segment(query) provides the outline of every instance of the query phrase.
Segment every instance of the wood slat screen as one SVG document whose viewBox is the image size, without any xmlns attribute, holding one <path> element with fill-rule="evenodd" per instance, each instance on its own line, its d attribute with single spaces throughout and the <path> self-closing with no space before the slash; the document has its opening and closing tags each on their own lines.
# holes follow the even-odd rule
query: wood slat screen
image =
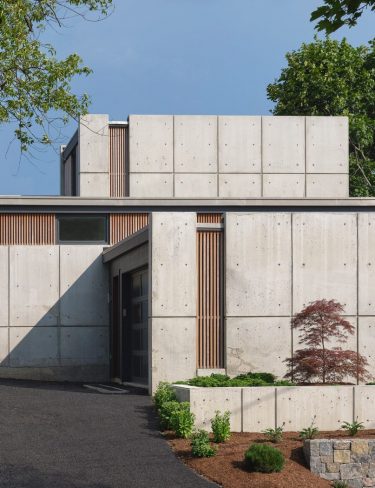
<svg viewBox="0 0 375 488">
<path fill-rule="evenodd" d="M 218 213 L 198 213 L 197 216 L 197 223 L 221 223 L 223 222 L 223 218 L 222 214 Z"/>
<path fill-rule="evenodd" d="M 149 219 L 148 213 L 126 213 L 124 214 L 110 214 L 109 220 L 110 230 L 110 243 L 111 245 L 115 244 L 138 231 L 148 225 Z"/>
<path fill-rule="evenodd" d="M 126 197 L 126 134 L 127 128 L 123 126 L 109 126 L 110 148 L 110 197 Z"/>
<path fill-rule="evenodd" d="M 54 214 L 0 214 L 0 245 L 52 245 L 56 244 L 56 238 L 55 231 L 56 227 Z"/>
<path fill-rule="evenodd" d="M 222 230 L 203 230 L 197 232 L 197 256 L 198 278 L 197 329 L 197 368 L 224 368 L 224 331 L 223 308 L 223 273 L 224 239 Z"/>
</svg>

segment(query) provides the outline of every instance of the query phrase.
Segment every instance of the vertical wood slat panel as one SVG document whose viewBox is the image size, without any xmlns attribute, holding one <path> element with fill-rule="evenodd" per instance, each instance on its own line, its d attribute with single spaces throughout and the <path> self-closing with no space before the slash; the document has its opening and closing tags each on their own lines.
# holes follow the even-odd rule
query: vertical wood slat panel
<svg viewBox="0 0 375 488">
<path fill-rule="evenodd" d="M 224 367 L 224 331 L 223 308 L 223 275 L 224 239 L 222 230 L 202 230 L 197 232 L 197 259 L 198 279 L 197 330 L 197 368 L 215 369 Z"/>
<path fill-rule="evenodd" d="M 138 231 L 148 225 L 149 218 L 147 213 L 126 213 L 124 214 L 110 214 L 109 224 L 110 226 L 110 243 L 111 245 L 115 244 Z"/>
<path fill-rule="evenodd" d="M 56 244 L 55 227 L 55 214 L 0 214 L 0 245 L 52 245 Z"/>
<path fill-rule="evenodd" d="M 114 126 L 110 126 L 109 129 L 110 164 L 110 197 L 125 197 L 126 160 L 126 127 Z"/>
<path fill-rule="evenodd" d="M 223 221 L 223 215 L 220 213 L 198 213 L 197 216 L 197 223 L 222 223 Z"/>
</svg>

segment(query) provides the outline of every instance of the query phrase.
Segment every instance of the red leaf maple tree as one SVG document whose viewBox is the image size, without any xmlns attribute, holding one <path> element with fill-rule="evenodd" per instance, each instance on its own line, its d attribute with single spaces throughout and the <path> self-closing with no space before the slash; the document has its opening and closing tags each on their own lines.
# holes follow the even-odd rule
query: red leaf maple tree
<svg viewBox="0 0 375 488">
<path fill-rule="evenodd" d="M 327 347 L 333 339 L 337 343 L 346 343 L 349 336 L 354 334 L 356 328 L 340 314 L 344 313 L 344 308 L 338 301 L 321 299 L 311 303 L 300 312 L 294 316 L 291 322 L 292 328 L 300 330 L 299 339 L 300 345 L 305 345 L 303 349 L 296 350 L 294 356 L 285 360 L 289 370 L 285 377 L 299 383 L 305 383 L 320 382 L 324 384 L 341 382 L 347 377 L 352 377 L 361 381 L 368 379 L 369 374 L 366 368 L 368 364 L 367 359 L 355 351 L 335 347 L 331 348 Z"/>
</svg>

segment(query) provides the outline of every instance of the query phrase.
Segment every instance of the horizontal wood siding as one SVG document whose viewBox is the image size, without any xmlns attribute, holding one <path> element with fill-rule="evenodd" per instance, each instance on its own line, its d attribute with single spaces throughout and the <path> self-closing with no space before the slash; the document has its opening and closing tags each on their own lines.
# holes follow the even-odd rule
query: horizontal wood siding
<svg viewBox="0 0 375 488">
<path fill-rule="evenodd" d="M 198 269 L 197 338 L 197 368 L 224 368 L 224 332 L 223 309 L 223 269 L 224 243 L 223 232 L 219 230 L 197 231 L 197 265 Z"/>
<path fill-rule="evenodd" d="M 220 213 L 198 213 L 197 216 L 197 223 L 222 223 L 223 221 L 223 215 Z"/>
<path fill-rule="evenodd" d="M 126 213 L 124 214 L 110 214 L 110 243 L 111 245 L 115 244 L 138 231 L 148 225 L 149 218 L 147 213 Z"/>
<path fill-rule="evenodd" d="M 126 127 L 116 126 L 110 126 L 109 129 L 110 145 L 109 143 L 110 151 L 110 197 L 126 197 L 126 131 L 127 131 Z"/>
<path fill-rule="evenodd" d="M 51 245 L 56 244 L 55 225 L 55 214 L 0 214 L 0 245 Z"/>
</svg>

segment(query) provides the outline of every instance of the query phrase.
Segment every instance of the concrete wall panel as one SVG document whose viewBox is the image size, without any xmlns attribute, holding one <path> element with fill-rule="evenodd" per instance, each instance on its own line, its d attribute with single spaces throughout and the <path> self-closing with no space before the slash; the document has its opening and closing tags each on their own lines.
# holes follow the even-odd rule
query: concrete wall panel
<svg viewBox="0 0 375 488">
<path fill-rule="evenodd" d="M 177 212 L 153 212 L 152 217 L 152 238 L 151 242 L 152 250 L 152 316 L 172 316 L 179 317 L 196 316 L 197 279 L 196 260 L 196 214 L 192 212 L 181 213 Z"/>
<path fill-rule="evenodd" d="M 65 245 L 60 247 L 60 256 L 61 324 L 68 326 L 93 326 L 108 325 L 109 321 L 108 312 L 108 269 L 103 265 L 101 257 L 103 246 L 89 245 Z"/>
<path fill-rule="evenodd" d="M 108 347 L 109 346 L 108 327 L 61 327 L 61 365 L 100 364 L 104 364 L 108 363 L 109 352 Z"/>
<path fill-rule="evenodd" d="M 227 372 L 230 375 L 236 375 L 250 371 L 268 372 L 272 373 L 281 378 L 286 372 L 286 367 L 283 361 L 292 354 L 291 345 L 291 332 L 290 319 L 287 317 L 273 317 L 261 318 L 247 317 L 245 318 L 228 318 L 226 322 L 226 344 L 227 354 L 226 358 Z"/>
<path fill-rule="evenodd" d="M 175 171 L 183 173 L 197 173 L 206 172 L 208 173 L 217 171 L 217 116 L 175 116 L 174 121 L 174 128 L 175 138 L 174 142 L 175 160 Z"/>
<path fill-rule="evenodd" d="M 222 174 L 219 177 L 219 196 L 222 198 L 252 198 L 261 197 L 261 174 Z"/>
<path fill-rule="evenodd" d="M 357 249 L 356 244 L 357 238 L 356 215 L 351 213 L 342 214 L 326 213 L 300 213 L 293 216 L 293 254 L 294 258 L 293 271 L 293 295 L 294 312 L 299 312 L 310 302 L 320 299 L 335 299 L 344 305 L 346 314 L 355 316 L 357 307 Z"/>
<path fill-rule="evenodd" d="M 288 388 L 284 387 L 277 389 L 277 425 L 280 426 L 285 422 L 285 431 L 291 431 L 300 430 L 310 425 L 316 415 L 315 424 L 322 430 L 330 430 L 339 429 L 344 421 L 352 421 L 353 417 L 353 387 L 349 386 L 325 386 L 324 388 L 311 386 L 312 387 L 292 387 Z"/>
<path fill-rule="evenodd" d="M 368 366 L 368 370 L 372 377 L 372 381 L 375 381 L 375 317 L 359 317 L 358 336 L 358 351 L 361 355 L 365 356 L 369 364 Z"/>
<path fill-rule="evenodd" d="M 109 145 L 108 122 L 108 115 L 96 114 L 89 114 L 81 117 L 79 127 L 79 156 L 80 172 L 109 173 Z M 108 188 L 106 195 L 107 197 L 109 194 Z M 96 196 L 95 194 L 91 194 L 92 196 Z"/>
<path fill-rule="evenodd" d="M 306 196 L 309 198 L 345 198 L 349 197 L 349 178 L 347 174 L 306 174 Z"/>
<path fill-rule="evenodd" d="M 160 381 L 167 381 L 171 382 L 188 379 L 194 377 L 196 372 L 196 322 L 195 318 L 152 318 L 151 328 L 152 340 L 152 385 L 154 390 Z"/>
<path fill-rule="evenodd" d="M 252 388 L 243 388 L 243 432 L 260 432 L 266 429 L 275 427 L 275 422 L 276 418 L 275 413 L 275 394 L 276 389 L 273 387 L 256 387 Z"/>
<path fill-rule="evenodd" d="M 261 173 L 261 117 L 257 116 L 221 116 L 218 118 L 219 150 L 219 171 L 222 173 Z"/>
<path fill-rule="evenodd" d="M 1 329 L 0 327 L 0 365 L 3 366 L 8 366 L 9 362 L 9 358 L 8 353 L 9 349 L 9 345 L 8 328 L 6 328 L 2 327 Z"/>
<path fill-rule="evenodd" d="M 263 173 L 305 173 L 305 117 L 295 116 L 286 117 L 264 116 L 262 119 L 262 139 Z"/>
<path fill-rule="evenodd" d="M 359 213 L 358 218 L 358 234 L 359 258 L 358 262 L 359 270 L 359 291 L 358 295 L 359 305 L 359 313 L 362 315 L 375 315 L 375 297 L 374 293 L 375 287 L 375 215 L 372 213 Z"/>
<path fill-rule="evenodd" d="M 222 388 L 202 388 L 192 389 L 190 392 L 190 400 L 191 410 L 196 416 L 196 421 L 195 423 L 197 430 L 202 428 L 211 431 L 211 420 L 215 415 L 215 411 L 220 410 L 223 412 L 228 410 L 231 414 L 230 419 L 231 427 L 231 431 L 236 432 L 241 432 L 241 388 Z"/>
<path fill-rule="evenodd" d="M 10 367 L 34 366 L 43 367 L 53 366 L 58 364 L 58 329 L 55 327 L 14 327 L 10 329 Z"/>
<path fill-rule="evenodd" d="M 291 310 L 291 215 L 286 213 L 260 213 L 226 213 L 226 316 L 272 316 L 289 315 Z"/>
<path fill-rule="evenodd" d="M 367 429 L 375 429 L 375 411 L 374 407 L 375 401 L 375 386 L 357 386 L 354 390 L 355 399 L 354 402 L 354 419 L 358 419 L 359 421 L 364 423 L 364 427 Z"/>
<path fill-rule="evenodd" d="M 8 246 L 0 246 L 0 302 L 2 305 L 0 308 L 0 327 L 8 327 L 8 301 L 9 297 L 8 288 L 9 277 L 8 256 L 9 250 Z M 1 348 L 0 350 L 0 356 L 1 354 Z"/>
<path fill-rule="evenodd" d="M 129 118 L 129 134 L 130 172 L 151 173 L 173 172 L 173 116 L 147 115 L 131 115 Z"/>
<path fill-rule="evenodd" d="M 109 197 L 109 173 L 80 173 L 80 197 Z"/>
<path fill-rule="evenodd" d="M 129 193 L 131 197 L 142 198 L 168 198 L 173 197 L 173 175 L 171 174 L 158 173 L 140 174 L 134 173 L 129 175 L 130 178 L 129 183 Z"/>
<path fill-rule="evenodd" d="M 58 246 L 10 246 L 10 326 L 46 326 L 57 325 L 58 317 L 59 283 L 59 255 Z"/>
<path fill-rule="evenodd" d="M 272 198 L 303 198 L 305 193 L 305 174 L 265 174 L 263 177 L 263 197 Z"/>
<path fill-rule="evenodd" d="M 349 157 L 348 117 L 319 117 L 313 116 L 311 117 L 306 117 L 306 167 L 308 173 L 348 173 Z"/>
<path fill-rule="evenodd" d="M 181 198 L 215 198 L 217 195 L 217 174 L 175 174 L 175 196 Z"/>
</svg>

